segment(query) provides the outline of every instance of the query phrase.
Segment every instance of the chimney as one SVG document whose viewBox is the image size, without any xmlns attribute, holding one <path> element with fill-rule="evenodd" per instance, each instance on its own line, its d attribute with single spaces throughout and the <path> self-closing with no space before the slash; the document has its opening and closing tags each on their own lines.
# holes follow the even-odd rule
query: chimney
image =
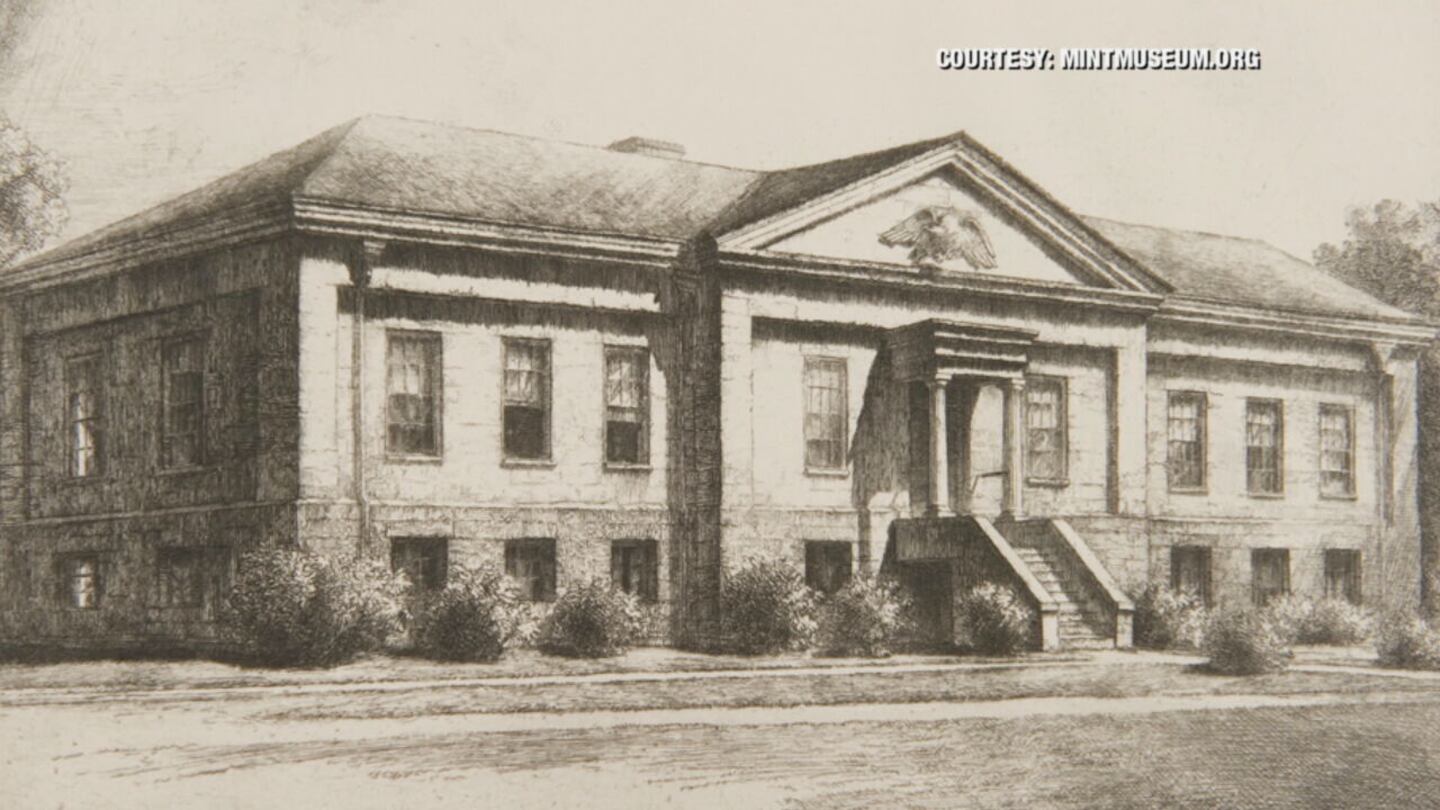
<svg viewBox="0 0 1440 810">
<path fill-rule="evenodd" d="M 679 159 L 685 156 L 685 148 L 680 144 L 672 142 L 636 136 L 632 136 L 612 143 L 606 148 L 612 151 L 644 155 L 669 159 Z"/>
</svg>

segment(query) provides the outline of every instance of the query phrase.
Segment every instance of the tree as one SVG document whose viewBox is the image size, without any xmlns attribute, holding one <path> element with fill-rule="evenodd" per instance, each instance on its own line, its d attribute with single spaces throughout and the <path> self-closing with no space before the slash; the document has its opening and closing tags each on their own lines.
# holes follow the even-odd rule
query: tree
<svg viewBox="0 0 1440 810">
<path fill-rule="evenodd" d="M 36 250 L 60 231 L 69 216 L 64 197 L 68 185 L 60 163 L 34 144 L 24 132 L 0 116 L 0 267 L 7 265 L 20 255 Z"/>
<path fill-rule="evenodd" d="M 1313 253 L 1316 265 L 1387 303 L 1435 321 L 1440 321 L 1440 202 L 1428 202 L 1412 208 L 1394 200 L 1383 200 L 1369 209 L 1356 208 L 1346 217 L 1350 236 L 1339 246 L 1324 243 Z M 1440 346 L 1432 346 L 1421 355 L 1419 384 L 1421 524 L 1422 546 L 1422 598 L 1433 615 L 1440 615 Z"/>
<path fill-rule="evenodd" d="M 1369 209 L 1355 208 L 1347 216 L 1349 236 L 1340 247 L 1324 243 L 1313 253 L 1316 265 L 1389 304 L 1428 317 L 1440 317 L 1440 201 L 1412 208 L 1393 200 L 1383 200 Z"/>
</svg>

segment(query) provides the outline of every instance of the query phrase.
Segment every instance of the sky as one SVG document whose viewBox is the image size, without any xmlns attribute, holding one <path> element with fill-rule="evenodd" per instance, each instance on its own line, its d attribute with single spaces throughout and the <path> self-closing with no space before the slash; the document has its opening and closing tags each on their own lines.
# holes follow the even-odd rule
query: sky
<svg viewBox="0 0 1440 810">
<path fill-rule="evenodd" d="M 1388 197 L 1411 202 L 1440 195 L 1440 2 L 1192 2 L 1087 3 L 915 2 L 580 2 L 441 0 L 37 0 L 35 16 L 0 69 L 0 110 L 67 164 L 71 182 L 69 238 L 148 207 L 361 114 L 391 114 L 600 145 L 634 134 L 681 142 L 692 159 L 761 170 L 812 163 L 964 129 L 1076 211 L 1108 218 L 1262 238 L 1305 258 L 1320 242 L 1343 240 L 1346 209 Z M 1261 49 L 1262 70 L 1251 72 L 956 72 L 938 70 L 935 53 L 942 47 L 1232 47 Z"/>
</svg>

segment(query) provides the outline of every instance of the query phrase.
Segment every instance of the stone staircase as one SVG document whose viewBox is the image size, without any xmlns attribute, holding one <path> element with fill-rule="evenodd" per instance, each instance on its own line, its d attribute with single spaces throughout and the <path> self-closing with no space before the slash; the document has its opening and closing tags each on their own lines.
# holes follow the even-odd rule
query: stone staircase
<svg viewBox="0 0 1440 810">
<path fill-rule="evenodd" d="M 1045 546 L 1017 546 L 1013 550 L 1058 605 L 1058 635 L 1061 648 L 1078 649 L 1112 648 L 1116 646 L 1112 619 L 1106 606 L 1091 596 L 1078 573 L 1071 570 L 1054 550 Z"/>
</svg>

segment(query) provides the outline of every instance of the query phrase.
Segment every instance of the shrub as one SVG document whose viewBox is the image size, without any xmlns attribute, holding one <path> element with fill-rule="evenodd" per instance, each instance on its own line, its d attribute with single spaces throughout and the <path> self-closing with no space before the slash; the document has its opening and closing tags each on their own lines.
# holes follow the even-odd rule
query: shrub
<svg viewBox="0 0 1440 810">
<path fill-rule="evenodd" d="M 1370 636 L 1372 622 L 1369 612 L 1342 599 L 1327 598 L 1316 601 L 1290 595 L 1272 601 L 1266 609 L 1267 618 L 1280 636 L 1288 644 L 1345 645 L 1358 644 Z"/>
<path fill-rule="evenodd" d="M 613 588 L 606 582 L 596 579 L 584 585 L 569 589 L 562 594 L 541 626 L 539 646 L 546 653 L 574 657 L 598 658 L 622 654 L 641 635 L 644 617 L 636 597 Z"/>
<path fill-rule="evenodd" d="M 1413 669 L 1440 669 L 1440 633 L 1434 629 L 1420 616 L 1401 612 L 1386 616 L 1379 624 L 1376 634 L 1376 646 L 1380 665 L 1386 667 Z"/>
<path fill-rule="evenodd" d="M 1209 659 L 1208 666 L 1212 671 L 1232 675 L 1253 675 L 1283 670 L 1287 664 L 1288 651 L 1284 639 L 1263 612 L 1247 608 L 1232 608 L 1214 612 L 1206 626 L 1203 648 Z"/>
<path fill-rule="evenodd" d="M 1137 646 L 1155 649 L 1178 647 L 1199 647 L 1208 613 L 1201 600 L 1195 595 L 1175 590 L 1160 584 L 1150 584 L 1134 598 L 1134 642 Z"/>
<path fill-rule="evenodd" d="M 381 561 L 364 555 L 335 561 L 302 549 L 267 545 L 242 555 L 223 621 L 228 636 L 240 644 L 255 661 L 273 666 L 328 667 L 347 662 L 360 653 L 379 649 L 390 635 L 398 632 L 406 583 L 403 576 L 394 573 Z"/>
<path fill-rule="evenodd" d="M 823 602 L 818 621 L 820 648 L 826 655 L 878 657 L 888 656 L 897 640 L 907 627 L 910 605 L 896 582 L 888 578 L 855 577 Z"/>
<path fill-rule="evenodd" d="M 756 559 L 747 562 L 728 576 L 721 592 L 721 635 L 725 649 L 746 655 L 767 654 L 806 649 L 813 643 L 817 628 L 816 614 L 817 596 L 805 583 L 803 576 L 795 567 L 782 561 Z"/>
<path fill-rule="evenodd" d="M 493 566 L 453 564 L 449 568 L 446 586 L 438 592 L 421 597 L 414 620 L 413 633 L 416 650 L 424 656 L 441 660 L 491 662 L 499 659 L 508 645 L 524 637 L 529 629 L 529 610 L 518 585 Z"/>
<path fill-rule="evenodd" d="M 976 586 L 956 603 L 956 626 L 964 647 L 975 652 L 990 655 L 1008 655 L 1030 646 L 1035 638 L 1036 613 L 1011 588 L 987 582 Z"/>
</svg>

